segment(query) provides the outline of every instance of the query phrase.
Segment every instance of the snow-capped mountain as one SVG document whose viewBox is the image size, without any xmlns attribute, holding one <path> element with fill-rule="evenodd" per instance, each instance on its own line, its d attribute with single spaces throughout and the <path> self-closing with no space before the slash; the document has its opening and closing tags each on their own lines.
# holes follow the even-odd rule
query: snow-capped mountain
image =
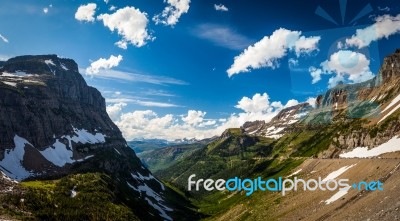
<svg viewBox="0 0 400 221">
<path fill-rule="evenodd" d="M 242 126 L 245 134 L 250 135 L 254 135 L 277 139 L 281 137 L 285 133 L 287 128 L 288 128 L 295 123 L 305 118 L 312 108 L 308 103 L 302 103 L 300 104 L 286 108 L 279 112 L 270 122 L 266 123 L 265 121 L 261 121 L 247 122 Z"/>
<path fill-rule="evenodd" d="M 1 64 L 0 75 L 0 172 L 8 179 L 20 181 L 26 179 L 45 179 L 49 177 L 60 177 L 73 173 L 99 172 L 107 174 L 114 178 L 117 189 L 113 190 L 119 192 L 124 191 L 123 197 L 119 200 L 130 207 L 138 217 L 148 217 L 151 212 L 153 219 L 173 220 L 174 209 L 172 205 L 164 195 L 166 187 L 158 180 L 144 167 L 131 148 L 129 148 L 120 131 L 107 115 L 105 101 L 98 90 L 87 85 L 78 70 L 78 65 L 72 60 L 59 57 L 55 55 L 44 55 L 40 56 L 23 56 L 12 58 Z"/>
</svg>

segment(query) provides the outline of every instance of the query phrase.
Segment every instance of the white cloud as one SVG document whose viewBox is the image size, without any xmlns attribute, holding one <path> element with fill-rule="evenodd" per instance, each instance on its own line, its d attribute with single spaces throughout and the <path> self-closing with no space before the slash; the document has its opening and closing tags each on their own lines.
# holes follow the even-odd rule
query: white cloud
<svg viewBox="0 0 400 221">
<path fill-rule="evenodd" d="M 359 48 L 359 49 L 365 47 L 369 46 L 371 42 L 379 40 L 383 38 L 389 38 L 389 36 L 396 34 L 400 32 L 400 14 L 396 16 L 386 15 L 377 17 L 374 24 L 363 29 L 357 29 L 355 34 L 350 38 L 345 40 L 347 46 L 353 46 Z"/>
<path fill-rule="evenodd" d="M 296 100 L 295 99 L 291 99 L 291 101 L 290 99 L 284 107 L 285 108 L 291 107 L 299 104 L 300 103 Z"/>
<path fill-rule="evenodd" d="M 123 37 L 120 41 L 116 42 L 117 46 L 123 49 L 127 49 L 128 42 L 129 43 L 137 47 L 140 47 L 144 45 L 149 41 L 154 40 L 154 39 L 149 33 L 147 29 L 148 22 L 147 13 L 143 12 L 133 7 L 124 7 L 126 8 L 119 9 L 112 14 L 101 14 L 96 18 L 103 21 L 104 26 L 108 27 L 112 31 L 117 30 L 118 34 Z"/>
<path fill-rule="evenodd" d="M 54 7 L 53 6 L 51 3 L 48 7 L 43 8 L 43 13 L 47 14 L 49 12 L 50 8 Z"/>
<path fill-rule="evenodd" d="M 244 97 L 241 99 L 235 107 L 241 109 L 246 113 L 258 113 L 267 110 L 270 106 L 268 93 L 261 94 L 257 93 L 252 98 Z"/>
<path fill-rule="evenodd" d="M 245 48 L 250 44 L 251 44 L 252 40 L 238 33 L 234 30 L 229 27 L 215 24 L 200 24 L 193 30 L 193 34 L 197 37 L 208 40 L 216 45 L 227 48 L 235 50 L 241 50 Z"/>
<path fill-rule="evenodd" d="M 153 101 L 145 100 L 141 100 L 141 98 L 128 96 L 121 96 L 121 94 L 119 94 L 115 93 L 114 96 L 105 99 L 108 104 L 112 104 L 114 105 L 120 103 L 130 103 L 135 104 L 146 107 L 158 107 L 162 108 L 177 107 L 182 107 L 180 106 L 175 104 L 163 102 Z"/>
<path fill-rule="evenodd" d="M 122 102 L 118 103 L 116 103 L 112 105 L 108 105 L 106 108 L 106 110 L 111 119 L 114 121 L 118 120 L 118 116 L 119 117 L 121 112 L 123 108 L 123 107 L 127 106 L 127 104 Z"/>
<path fill-rule="evenodd" d="M 225 12 L 229 10 L 225 5 L 221 4 L 217 5 L 218 4 L 214 4 L 214 6 L 215 10 L 220 11 L 224 11 Z"/>
<path fill-rule="evenodd" d="M 150 101 L 144 101 L 138 100 L 134 102 L 142 106 L 149 107 L 179 107 L 181 106 L 169 103 L 160 102 Z"/>
<path fill-rule="evenodd" d="M 322 69 L 317 68 L 313 66 L 309 68 L 309 71 L 312 77 L 312 84 L 314 84 L 320 81 L 321 80 L 321 76 L 323 73 L 322 74 Z"/>
<path fill-rule="evenodd" d="M 0 38 L 3 42 L 8 43 L 9 43 L 9 40 L 7 38 L 0 34 Z"/>
<path fill-rule="evenodd" d="M 150 110 L 142 111 L 135 111 L 123 114 L 115 121 L 116 125 L 120 128 L 125 138 L 128 140 L 141 137 L 148 138 L 160 138 L 170 140 L 186 138 L 194 138 L 201 139 L 219 135 L 227 128 L 238 128 L 248 121 L 262 120 L 269 121 L 281 110 L 285 107 L 290 107 L 299 103 L 295 100 L 290 100 L 284 105 L 280 102 L 270 102 L 268 94 L 256 94 L 251 98 L 243 97 L 235 107 L 244 111 L 237 114 L 231 114 L 228 118 L 214 119 L 205 119 L 206 112 L 197 110 L 190 110 L 184 115 L 173 115 L 169 114 L 162 116 L 158 116 L 155 112 Z"/>
<path fill-rule="evenodd" d="M 108 4 L 109 0 L 104 0 L 105 3 Z"/>
<path fill-rule="evenodd" d="M 318 49 L 317 45 L 321 38 L 320 36 L 316 36 L 305 38 L 307 37 L 301 36 L 295 43 L 295 50 L 296 54 L 298 57 L 302 54 L 307 54 L 313 51 L 317 51 Z"/>
<path fill-rule="evenodd" d="M 97 6 L 95 3 L 90 3 L 86 5 L 81 5 L 77 10 L 75 14 L 75 19 L 79 20 L 80 21 L 94 22 L 95 20 L 95 18 L 94 17 Z"/>
<path fill-rule="evenodd" d="M 124 81 L 135 82 L 140 82 L 159 85 L 188 85 L 188 83 L 184 81 L 177 79 L 172 78 L 163 76 L 150 75 L 128 72 L 120 71 L 109 69 L 110 70 L 100 69 L 98 73 L 88 73 L 86 68 L 82 70 L 79 70 L 83 73 L 91 77 L 121 81 L 126 82 Z"/>
<path fill-rule="evenodd" d="M 153 21 L 157 24 L 162 24 L 166 25 L 173 26 L 178 22 L 181 15 L 187 13 L 189 9 L 190 0 L 164 0 L 164 2 L 168 2 L 168 6 L 163 10 L 161 14 L 158 14 L 153 17 Z"/>
<path fill-rule="evenodd" d="M 278 60 L 286 55 L 289 50 L 293 51 L 294 50 L 298 56 L 303 53 L 309 53 L 318 49 L 317 45 L 320 39 L 320 36 L 307 37 L 301 36 L 301 31 L 292 31 L 282 28 L 281 28 L 273 32 L 271 36 L 266 36 L 261 40 L 253 45 L 250 46 L 239 55 L 234 58 L 234 62 L 230 68 L 227 71 L 229 77 L 242 72 L 248 72 L 252 69 L 257 69 L 265 67 L 275 68 L 279 66 Z"/>
<path fill-rule="evenodd" d="M 190 111 L 189 109 L 188 114 L 186 117 L 182 117 L 182 120 L 186 123 L 190 125 L 197 125 L 203 122 L 206 112 L 191 110 Z"/>
<path fill-rule="evenodd" d="M 109 11 L 114 11 L 118 8 L 116 6 L 112 5 L 111 5 L 109 9 Z"/>
<path fill-rule="evenodd" d="M 89 66 L 86 70 L 86 73 L 91 74 L 97 74 L 101 71 L 99 70 L 108 70 L 119 65 L 119 64 L 122 60 L 124 58 L 120 55 L 117 56 L 111 55 L 109 59 L 101 58 L 98 60 L 91 63 L 90 68 Z"/>
<path fill-rule="evenodd" d="M 384 7 L 382 7 L 378 6 L 378 10 L 381 11 L 386 11 L 386 12 L 390 11 L 390 8 L 388 6 Z"/>
<path fill-rule="evenodd" d="M 297 59 L 291 58 L 288 60 L 289 66 L 289 67 L 293 68 L 297 66 L 298 66 L 299 62 Z"/>
<path fill-rule="evenodd" d="M 316 99 L 317 98 L 309 97 L 306 101 L 308 104 L 315 108 L 316 104 Z"/>
<path fill-rule="evenodd" d="M 313 84 L 321 80 L 321 74 L 329 75 L 334 74 L 334 76 L 329 79 L 329 88 L 336 86 L 340 81 L 348 80 L 350 84 L 351 83 L 357 83 L 365 81 L 370 79 L 374 77 L 369 67 L 370 61 L 365 55 L 361 53 L 348 50 L 341 50 L 331 55 L 329 59 L 325 61 L 320 64 L 321 68 L 312 67 L 309 69 L 310 73 L 313 78 Z"/>
</svg>

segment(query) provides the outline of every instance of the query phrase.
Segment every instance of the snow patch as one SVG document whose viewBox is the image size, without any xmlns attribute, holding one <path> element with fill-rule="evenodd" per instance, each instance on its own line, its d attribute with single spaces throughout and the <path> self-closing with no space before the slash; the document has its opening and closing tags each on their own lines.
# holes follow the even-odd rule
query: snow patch
<svg viewBox="0 0 400 221">
<path fill-rule="evenodd" d="M 331 173 L 326 177 L 322 180 L 322 183 L 324 183 L 330 180 L 334 180 L 335 179 L 339 176 L 345 172 L 349 169 L 356 165 L 357 164 L 353 164 L 351 165 L 342 167 L 339 169 Z"/>
<path fill-rule="evenodd" d="M 0 169 L 2 169 L 5 175 L 10 178 L 19 181 L 24 179 L 32 175 L 32 172 L 26 170 L 22 164 L 24 155 L 25 153 L 25 147 L 27 144 L 33 146 L 27 140 L 15 134 L 14 139 L 14 143 L 15 147 L 11 149 L 6 149 L 4 153 L 4 158 L 0 162 Z"/>
<path fill-rule="evenodd" d="M 174 210 L 162 204 L 163 200 L 164 201 L 161 196 L 145 184 L 141 185 L 136 188 L 128 182 L 126 182 L 129 187 L 136 191 L 140 193 L 145 192 L 145 193 L 147 197 L 144 197 L 148 204 L 158 211 L 160 216 L 167 220 L 172 220 L 172 219 L 166 212 Z M 133 174 L 130 175 L 137 177 L 135 178 L 144 180 L 146 178 L 139 173 L 138 172 L 139 177 Z M 157 201 L 157 204 L 152 202 L 149 198 L 150 197 Z"/>
<path fill-rule="evenodd" d="M 76 161 L 72 159 L 73 157 L 73 153 L 72 149 L 67 149 L 66 145 L 60 142 L 57 138 L 56 141 L 53 145 L 46 149 L 40 152 L 47 160 L 51 162 L 55 165 L 61 167 L 68 163 L 73 163 Z"/>
<path fill-rule="evenodd" d="M 2 81 L 4 84 L 14 87 L 16 87 L 17 83 L 16 82 Z"/>
<path fill-rule="evenodd" d="M 300 169 L 287 176 L 288 177 L 290 177 L 296 175 L 302 171 L 302 169 Z"/>
<path fill-rule="evenodd" d="M 75 198 L 77 194 L 76 190 L 76 186 L 75 185 L 71 191 L 71 198 Z"/>
<path fill-rule="evenodd" d="M 388 110 L 389 109 L 398 102 L 400 101 L 400 94 L 394 98 L 391 102 L 382 112 L 384 112 Z"/>
<path fill-rule="evenodd" d="M 50 59 L 44 61 L 49 67 L 49 65 L 56 66 L 52 60 Z"/>
<path fill-rule="evenodd" d="M 400 104 L 399 104 L 388 113 L 378 121 L 378 124 L 384 120 L 389 116 L 395 112 L 396 110 L 400 108 Z M 383 113 L 382 111 L 381 113 Z M 386 111 L 386 108 L 385 109 Z"/>
<path fill-rule="evenodd" d="M 136 175 L 132 173 L 131 172 L 131 176 L 135 179 L 142 180 L 140 181 L 150 180 L 154 180 L 159 183 L 163 191 L 164 189 L 165 191 L 165 186 L 157 179 L 151 174 L 148 175 L 150 176 L 144 176 L 138 172 L 135 172 L 139 175 Z"/>
<path fill-rule="evenodd" d="M 51 66 L 56 66 L 52 60 L 50 59 L 48 60 L 43 61 L 45 62 L 49 69 L 53 74 L 53 75 L 57 74 L 54 72 L 56 71 L 52 69 Z"/>
<path fill-rule="evenodd" d="M 120 156 L 121 154 L 115 147 L 114 149 Z"/>
<path fill-rule="evenodd" d="M 382 144 L 374 148 L 370 149 L 367 148 L 369 147 L 357 147 L 349 152 L 340 154 L 339 157 L 344 158 L 369 158 L 378 156 L 385 153 L 400 151 L 400 139 L 397 135 L 397 137 L 394 137 L 385 143 Z"/>
<path fill-rule="evenodd" d="M 348 193 L 348 192 L 351 187 L 349 186 L 347 187 L 341 188 L 337 193 L 332 196 L 332 197 L 325 201 L 326 204 L 329 204 L 339 199 Z"/>
<path fill-rule="evenodd" d="M 384 96 L 385 98 L 386 94 L 383 94 L 379 96 L 378 99 L 379 100 L 381 100 Z"/>
<path fill-rule="evenodd" d="M 1 76 L 4 77 L 22 77 L 33 76 L 30 74 L 25 73 L 27 72 L 22 71 L 17 71 L 14 73 L 3 72 Z"/>
<path fill-rule="evenodd" d="M 66 64 L 60 63 L 61 68 L 66 71 L 70 70 L 64 65 Z"/>
<path fill-rule="evenodd" d="M 74 141 L 76 143 L 80 143 L 84 144 L 88 143 L 93 144 L 99 143 L 103 143 L 105 142 L 105 138 L 106 136 L 101 133 L 97 133 L 93 135 L 94 134 L 89 133 L 86 129 L 78 129 L 73 126 L 73 130 L 76 135 L 71 136 L 67 135 L 62 136 L 61 138 L 64 138 L 68 140 L 69 142 L 69 147 L 72 148 L 72 141 Z"/>
<path fill-rule="evenodd" d="M 164 209 L 157 205 L 151 202 L 151 200 L 150 200 L 146 197 L 145 199 L 148 203 L 150 205 L 155 209 L 158 211 L 159 211 L 159 215 L 163 218 L 167 220 L 174 220 L 171 217 L 166 214 L 165 210 L 170 211 L 172 211 L 172 209 L 165 206 L 164 207 L 163 205 Z"/>
</svg>

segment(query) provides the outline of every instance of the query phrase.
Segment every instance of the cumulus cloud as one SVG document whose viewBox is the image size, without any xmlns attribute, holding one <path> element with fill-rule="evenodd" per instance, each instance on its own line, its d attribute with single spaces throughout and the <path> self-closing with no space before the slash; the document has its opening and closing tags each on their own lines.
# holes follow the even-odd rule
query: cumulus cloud
<svg viewBox="0 0 400 221">
<path fill-rule="evenodd" d="M 383 38 L 389 38 L 389 36 L 396 34 L 400 32 L 400 14 L 396 16 L 386 15 L 377 17 L 374 24 L 363 29 L 357 29 L 355 34 L 352 37 L 345 40 L 347 47 L 352 46 L 359 48 L 363 48 L 369 46 L 371 42 L 379 40 Z"/>
<path fill-rule="evenodd" d="M 309 71 L 311 75 L 312 79 L 312 84 L 314 84 L 320 81 L 321 80 L 321 76 L 323 73 L 322 74 L 322 69 L 317 68 L 313 66 L 309 68 Z"/>
<path fill-rule="evenodd" d="M 173 115 L 169 114 L 162 116 L 158 116 L 158 114 L 151 110 L 141 111 L 135 111 L 122 114 L 114 121 L 121 130 L 124 136 L 128 140 L 139 137 L 150 138 L 160 138 L 170 140 L 186 138 L 194 138 L 201 139 L 219 135 L 227 128 L 237 128 L 241 126 L 247 121 L 264 120 L 268 122 L 283 108 L 292 106 L 299 103 L 295 100 L 290 100 L 284 105 L 280 102 L 271 102 L 267 93 L 261 94 L 256 93 L 252 98 L 244 97 L 235 106 L 243 112 L 231 114 L 228 118 L 212 119 L 206 119 L 207 113 L 199 110 L 189 110 L 185 115 Z"/>
<path fill-rule="evenodd" d="M 370 61 L 365 55 L 361 53 L 348 50 L 340 50 L 340 51 L 333 53 L 328 60 L 325 61 L 320 64 L 320 68 L 311 67 L 309 70 L 311 75 L 313 79 L 313 84 L 321 80 L 321 74 L 330 75 L 335 75 L 330 78 L 328 83 L 330 88 L 335 86 L 341 81 L 349 81 L 349 83 L 357 83 L 365 81 L 370 79 L 374 77 L 369 67 Z"/>
<path fill-rule="evenodd" d="M 225 5 L 221 4 L 217 5 L 218 4 L 214 4 L 214 7 L 216 11 L 224 11 L 225 12 L 229 10 Z"/>
<path fill-rule="evenodd" d="M 235 50 L 242 50 L 251 44 L 252 40 L 238 33 L 230 27 L 216 24 L 202 24 L 197 26 L 192 32 L 195 36 L 209 41 L 215 44 L 215 45 Z"/>
<path fill-rule="evenodd" d="M 115 43 L 119 47 L 126 50 L 129 43 L 137 47 L 140 47 L 144 45 L 149 41 L 154 39 L 149 32 L 147 28 L 148 22 L 147 13 L 143 12 L 133 7 L 124 7 L 126 8 L 119 9 L 112 14 L 102 14 L 97 17 L 97 19 L 103 21 L 104 26 L 109 28 L 112 31 L 117 31 L 120 36 L 122 36 L 121 40 Z"/>
<path fill-rule="evenodd" d="M 188 12 L 189 8 L 190 0 L 164 0 L 164 2 L 167 2 L 168 6 L 161 12 L 163 13 L 158 14 L 153 17 L 153 21 L 157 24 L 162 24 L 170 26 L 174 26 L 178 22 L 180 17 L 184 14 Z"/>
<path fill-rule="evenodd" d="M 265 111 L 267 111 L 271 106 L 270 102 L 269 101 L 269 97 L 267 93 L 262 94 L 257 93 L 251 98 L 247 97 L 243 97 L 238 103 L 235 107 L 240 109 L 244 111 L 246 113 L 259 113 Z"/>
<path fill-rule="evenodd" d="M 119 65 L 119 64 L 122 60 L 124 58 L 120 55 L 117 56 L 111 55 L 109 59 L 101 58 L 96 61 L 92 62 L 90 66 L 86 69 L 86 73 L 91 74 L 97 74 L 102 70 L 108 70 Z"/>
<path fill-rule="evenodd" d="M 206 112 L 191 110 L 190 111 L 189 109 L 188 114 L 186 117 L 182 117 L 182 120 L 186 123 L 190 125 L 198 125 L 198 124 L 203 122 Z"/>
<path fill-rule="evenodd" d="M 275 68 L 279 66 L 278 60 L 286 56 L 288 51 L 294 51 L 298 57 L 302 54 L 309 53 L 318 50 L 317 44 L 321 38 L 318 36 L 307 37 L 301 36 L 301 31 L 293 31 L 281 28 L 273 32 L 271 36 L 266 36 L 258 42 L 250 46 L 239 55 L 234 58 L 234 62 L 230 68 L 227 71 L 229 77 L 242 72 L 248 72 L 253 69 L 257 69 L 265 67 Z"/>
<path fill-rule="evenodd" d="M 95 3 L 90 3 L 86 5 L 81 5 L 77 10 L 75 14 L 75 19 L 77 19 L 79 21 L 93 22 L 95 21 L 95 17 L 94 17 L 97 6 Z"/>
<path fill-rule="evenodd" d="M 308 104 L 315 108 L 316 106 L 316 98 L 310 97 L 305 101 L 308 103 Z"/>
<path fill-rule="evenodd" d="M 118 116 L 119 117 L 121 112 L 123 108 L 123 107 L 127 106 L 127 104 L 122 102 L 118 103 L 116 103 L 112 105 L 108 105 L 106 108 L 106 110 L 111 119 L 114 121 L 118 120 Z"/>
<path fill-rule="evenodd" d="M 0 34 L 0 39 L 5 43 L 9 43 L 9 40 L 7 38 Z"/>
<path fill-rule="evenodd" d="M 300 103 L 296 100 L 295 99 L 291 99 L 291 101 L 290 99 L 284 107 L 285 108 L 291 107 L 299 104 Z"/>
</svg>

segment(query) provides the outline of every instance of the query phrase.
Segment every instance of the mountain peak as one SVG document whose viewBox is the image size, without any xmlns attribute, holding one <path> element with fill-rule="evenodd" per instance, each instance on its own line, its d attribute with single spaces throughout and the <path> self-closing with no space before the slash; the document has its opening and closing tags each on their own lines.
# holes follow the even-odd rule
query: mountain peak
<svg viewBox="0 0 400 221">
<path fill-rule="evenodd" d="M 56 55 L 52 54 L 53 55 L 30 55 L 18 56 L 10 59 L 3 63 L 2 67 L 0 71 L 10 73 L 23 72 L 31 74 L 42 75 L 46 74 L 49 75 L 60 75 L 60 73 L 71 71 L 74 72 L 78 72 L 78 65 L 74 60 L 65 58 L 61 58 Z"/>
</svg>

